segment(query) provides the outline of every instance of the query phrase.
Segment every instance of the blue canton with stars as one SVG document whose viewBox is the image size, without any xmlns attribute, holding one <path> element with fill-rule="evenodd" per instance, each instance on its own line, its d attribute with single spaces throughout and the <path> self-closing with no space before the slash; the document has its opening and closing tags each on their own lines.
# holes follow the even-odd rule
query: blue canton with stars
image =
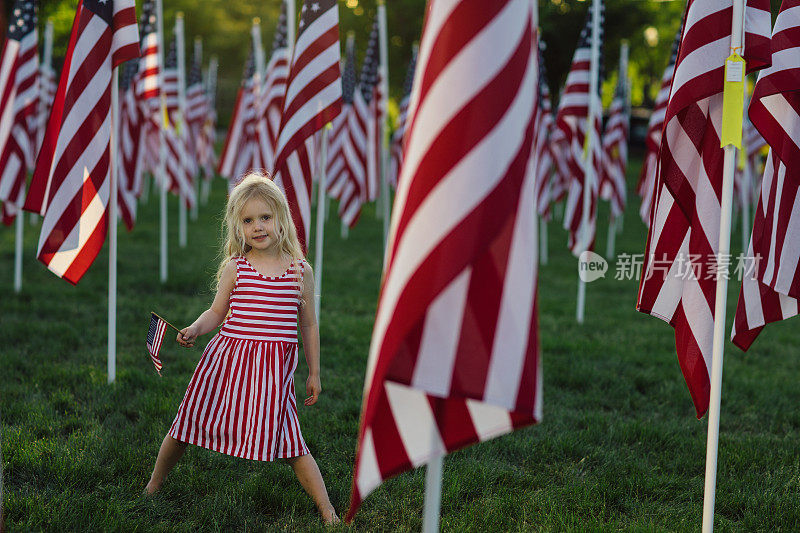
<svg viewBox="0 0 800 533">
<path fill-rule="evenodd" d="M 36 11 L 36 4 L 31 0 L 16 0 L 10 19 L 10 23 L 8 31 L 8 38 L 19 41 L 25 36 L 33 31 L 36 27 L 38 21 Z"/>
<path fill-rule="evenodd" d="M 88 9 L 104 20 L 110 27 L 112 25 L 113 15 L 113 0 L 83 0 L 84 7 Z"/>
</svg>

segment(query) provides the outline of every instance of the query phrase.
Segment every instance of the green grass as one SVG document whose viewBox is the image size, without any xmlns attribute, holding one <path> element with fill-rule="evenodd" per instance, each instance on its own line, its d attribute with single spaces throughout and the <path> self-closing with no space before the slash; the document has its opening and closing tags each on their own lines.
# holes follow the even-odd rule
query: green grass
<svg viewBox="0 0 800 533">
<path fill-rule="evenodd" d="M 178 249 L 176 227 L 170 233 L 170 279 L 164 286 L 158 282 L 157 201 L 141 207 L 138 226 L 130 233 L 120 230 L 117 381 L 106 384 L 107 251 L 103 252 L 77 288 L 56 278 L 34 259 L 38 228 L 26 224 L 23 292 L 12 292 L 13 229 L 0 230 L 0 402 L 6 523 L 10 530 L 84 531 L 322 530 L 317 514 L 287 465 L 245 461 L 191 446 L 156 497 L 144 498 L 140 494 L 208 336 L 193 350 L 182 349 L 168 338 L 162 351 L 164 378 L 157 377 L 143 343 L 152 308 L 177 325 L 189 324 L 211 302 L 224 183 L 216 180 L 210 203 L 189 226 L 189 248 Z M 540 330 L 544 371 L 544 419 L 541 424 L 449 455 L 444 462 L 442 529 L 448 531 L 582 531 L 586 530 L 697 531 L 701 524 L 706 422 L 697 420 L 674 354 L 673 329 L 634 310 L 638 282 L 614 280 L 614 262 L 607 277 L 587 285 L 586 323 L 575 324 L 576 260 L 567 252 L 565 231 L 550 223 L 550 262 L 539 270 Z M 747 355 L 727 344 L 723 390 L 716 523 L 718 531 L 797 531 L 800 526 L 800 423 L 796 321 L 768 326 Z M 341 240 L 335 214 L 327 221 L 321 321 L 323 394 L 318 405 L 299 412 L 305 437 L 319 464 L 334 504 L 342 515 L 348 504 L 365 367 L 380 278 L 382 227 L 369 206 L 347 240 Z M 425 471 L 416 470 L 391 479 L 366 499 L 354 523 L 356 531 L 419 531 Z M 632 197 L 616 252 L 643 253 L 646 232 L 637 214 L 639 199 Z M 605 251 L 607 210 L 600 210 L 597 251 Z M 301 362 L 296 380 L 301 395 L 307 369 Z M 729 324 L 739 285 L 730 284 Z M 177 201 L 170 198 L 170 217 L 177 219 Z M 640 167 L 631 161 L 631 183 Z M 738 250 L 739 232 L 735 227 L 733 243 Z"/>
</svg>

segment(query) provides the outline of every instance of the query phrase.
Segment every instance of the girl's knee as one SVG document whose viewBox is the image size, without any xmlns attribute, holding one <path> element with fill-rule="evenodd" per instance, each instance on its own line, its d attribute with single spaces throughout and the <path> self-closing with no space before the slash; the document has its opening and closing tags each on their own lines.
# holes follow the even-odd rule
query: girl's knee
<svg viewBox="0 0 800 533">
<path fill-rule="evenodd" d="M 171 436 L 172 435 L 167 434 L 165 438 L 170 444 L 176 447 L 181 448 L 186 448 L 188 444 L 187 442 L 180 441 Z"/>
</svg>

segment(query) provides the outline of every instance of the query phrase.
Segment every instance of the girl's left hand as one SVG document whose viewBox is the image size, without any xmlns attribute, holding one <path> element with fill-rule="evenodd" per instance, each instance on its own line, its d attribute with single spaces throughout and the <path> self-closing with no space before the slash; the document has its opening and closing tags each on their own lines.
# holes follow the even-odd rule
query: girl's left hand
<svg viewBox="0 0 800 533">
<path fill-rule="evenodd" d="M 309 375 L 306 385 L 306 392 L 308 396 L 304 401 L 304 405 L 309 406 L 314 405 L 317 401 L 318 397 L 321 392 L 321 384 L 319 376 L 315 376 Z"/>
</svg>

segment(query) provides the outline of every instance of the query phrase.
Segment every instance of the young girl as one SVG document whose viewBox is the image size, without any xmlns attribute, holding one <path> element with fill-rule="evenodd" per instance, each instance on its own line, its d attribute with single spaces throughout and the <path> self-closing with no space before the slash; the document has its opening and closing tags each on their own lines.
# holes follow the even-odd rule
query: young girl
<svg viewBox="0 0 800 533">
<path fill-rule="evenodd" d="M 298 315 L 309 372 L 304 406 L 315 405 L 321 391 L 319 353 L 319 336 L 314 307 L 314 278 L 310 267 L 304 259 L 286 199 L 278 187 L 266 177 L 250 174 L 231 191 L 226 208 L 224 258 L 218 270 L 217 293 L 211 306 L 194 323 L 178 333 L 177 342 L 186 347 L 193 346 L 197 338 L 225 323 L 205 348 L 171 428 L 163 440 L 153 472 L 145 491 L 151 494 L 159 489 L 168 473 L 181 457 L 189 443 L 238 457 L 266 461 L 285 459 L 290 464 L 303 488 L 312 496 L 326 524 L 340 521 L 331 504 L 320 472 L 302 437 L 297 414 L 293 375 L 298 362 L 297 325 Z"/>
</svg>

